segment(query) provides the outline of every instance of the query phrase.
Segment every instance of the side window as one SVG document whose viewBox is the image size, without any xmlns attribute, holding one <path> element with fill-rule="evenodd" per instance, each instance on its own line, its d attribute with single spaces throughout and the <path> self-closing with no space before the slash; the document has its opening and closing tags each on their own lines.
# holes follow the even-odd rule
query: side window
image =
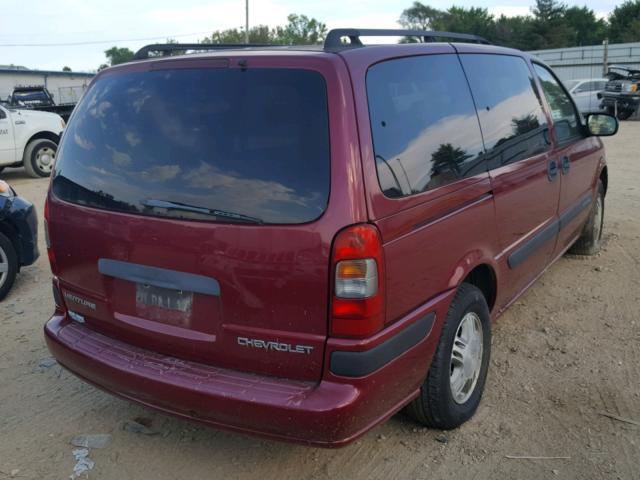
<svg viewBox="0 0 640 480">
<path fill-rule="evenodd" d="M 6 115 L 3 109 L 1 107 L 0 110 L 0 119 L 2 119 L 6 118 Z"/>
<path fill-rule="evenodd" d="M 581 124 L 579 116 L 571 99 L 552 73 L 545 67 L 534 63 L 534 69 L 540 80 L 544 94 L 550 107 L 552 117 L 559 143 L 564 143 L 573 139 L 581 137 Z"/>
<path fill-rule="evenodd" d="M 590 92 L 599 90 L 599 82 L 585 82 L 585 83 L 581 85 L 576 93 L 581 92 Z"/>
<path fill-rule="evenodd" d="M 544 152 L 549 149 L 547 120 L 542 107 L 542 103 L 534 83 L 533 76 L 527 64 L 522 58 L 515 56 L 483 54 L 465 54 L 460 56 L 465 71 L 468 77 L 472 92 L 477 108 L 484 139 L 490 169 L 522 160 Z"/>
<path fill-rule="evenodd" d="M 483 145 L 477 117 L 466 79 L 456 56 L 448 54 L 410 57 L 385 61 L 369 68 L 366 81 L 371 128 L 379 182 L 382 190 L 387 197 L 401 197 L 423 192 L 454 181 L 486 171 L 483 155 Z"/>
</svg>

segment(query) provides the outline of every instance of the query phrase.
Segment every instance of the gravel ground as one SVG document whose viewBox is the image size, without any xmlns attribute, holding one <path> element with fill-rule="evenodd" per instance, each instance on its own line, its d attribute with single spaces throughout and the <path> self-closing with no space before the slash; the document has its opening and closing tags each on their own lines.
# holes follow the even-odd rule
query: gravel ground
<svg viewBox="0 0 640 480">
<path fill-rule="evenodd" d="M 0 478 L 68 479 L 76 462 L 70 440 L 78 434 L 111 434 L 112 440 L 105 448 L 89 450 L 89 458 L 96 463 L 87 476 L 98 479 L 166 479 L 223 478 L 227 479 L 314 478 L 509 479 L 640 479 L 640 425 L 608 417 L 603 412 L 640 423 L 640 198 L 640 122 L 623 122 L 618 136 L 606 139 L 610 176 L 605 223 L 605 245 L 600 255 L 591 258 L 567 257 L 560 259 L 494 326 L 493 357 L 484 399 L 475 418 L 454 432 L 425 430 L 401 413 L 354 444 L 339 450 L 325 450 L 266 441 L 222 432 L 156 413 L 103 393 L 77 379 L 53 362 L 44 344 L 42 326 L 52 311 L 50 272 L 45 252 L 36 264 L 22 271 L 11 294 L 0 306 Z M 5 171 L 2 176 L 42 211 L 48 181 L 29 179 L 21 168 Z M 148 428 L 131 428 L 122 426 L 136 419 Z M 508 456 L 563 457 L 554 459 L 521 459 Z"/>
</svg>

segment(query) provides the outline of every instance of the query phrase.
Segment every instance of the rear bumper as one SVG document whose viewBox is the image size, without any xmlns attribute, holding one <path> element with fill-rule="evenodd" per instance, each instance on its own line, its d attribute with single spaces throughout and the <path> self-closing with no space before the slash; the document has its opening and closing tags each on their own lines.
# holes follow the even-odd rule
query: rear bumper
<svg viewBox="0 0 640 480">
<path fill-rule="evenodd" d="M 312 445 L 329 447 L 347 444 L 395 413 L 416 396 L 428 369 L 440 331 L 438 323 L 431 322 L 430 329 L 423 338 L 371 373 L 357 378 L 338 375 L 329 371 L 319 383 L 282 379 L 210 366 L 166 356 L 137 347 L 103 335 L 57 314 L 45 324 L 45 336 L 48 347 L 59 363 L 81 378 L 109 392 L 156 409 L 223 429 Z M 394 338 L 398 332 L 398 326 L 394 324 L 392 335 L 381 335 L 382 341 L 375 342 L 374 350 Z M 366 354 L 365 345 L 358 345 L 351 349 Z M 415 317 L 407 318 L 408 326 L 418 323 Z M 335 348 L 345 350 L 344 341 L 340 340 Z M 327 360 L 331 359 L 332 347 L 328 344 Z M 437 310 L 431 318 L 442 318 Z M 419 320 L 424 319 L 423 309 Z M 368 358 L 364 363 L 371 366 Z"/>
</svg>

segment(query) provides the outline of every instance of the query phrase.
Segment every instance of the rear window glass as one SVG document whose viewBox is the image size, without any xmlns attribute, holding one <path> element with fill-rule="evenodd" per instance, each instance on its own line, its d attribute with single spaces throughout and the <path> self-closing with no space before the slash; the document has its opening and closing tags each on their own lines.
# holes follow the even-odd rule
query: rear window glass
<svg viewBox="0 0 640 480">
<path fill-rule="evenodd" d="M 64 135 L 54 173 L 53 188 L 55 195 L 66 201 L 94 207 L 155 216 L 229 222 L 282 223 L 304 223 L 318 218 L 326 208 L 330 184 L 329 136 L 326 88 L 323 77 L 317 72 L 293 69 L 247 69 L 214 68 L 210 69 L 180 69 L 106 75 L 92 86 L 77 109 Z"/>
</svg>

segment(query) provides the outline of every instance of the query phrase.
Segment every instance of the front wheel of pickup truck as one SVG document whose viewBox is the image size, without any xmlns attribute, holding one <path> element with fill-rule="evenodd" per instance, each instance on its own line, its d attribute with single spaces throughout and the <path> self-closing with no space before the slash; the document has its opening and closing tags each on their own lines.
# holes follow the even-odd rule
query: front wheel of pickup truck
<svg viewBox="0 0 640 480">
<path fill-rule="evenodd" d="M 30 142 L 25 149 L 23 160 L 25 170 L 31 177 L 38 178 L 46 177 L 50 176 L 54 164 L 57 148 L 57 143 L 47 139 L 35 139 Z"/>
<path fill-rule="evenodd" d="M 618 110 L 617 114 L 617 118 L 620 120 L 626 120 L 631 117 L 634 112 L 634 110 Z"/>
<path fill-rule="evenodd" d="M 13 285 L 18 269 L 18 261 L 16 252 L 11 240 L 1 233 L 0 234 L 0 301 L 4 299 Z"/>
<path fill-rule="evenodd" d="M 407 412 L 418 421 L 429 427 L 441 429 L 452 429 L 458 427 L 472 417 L 479 405 L 484 388 L 490 358 L 491 340 L 490 314 L 484 295 L 477 287 L 464 282 L 459 288 L 451 304 L 444 323 L 439 345 L 434 356 L 426 379 L 417 398 L 407 408 Z"/>
</svg>

